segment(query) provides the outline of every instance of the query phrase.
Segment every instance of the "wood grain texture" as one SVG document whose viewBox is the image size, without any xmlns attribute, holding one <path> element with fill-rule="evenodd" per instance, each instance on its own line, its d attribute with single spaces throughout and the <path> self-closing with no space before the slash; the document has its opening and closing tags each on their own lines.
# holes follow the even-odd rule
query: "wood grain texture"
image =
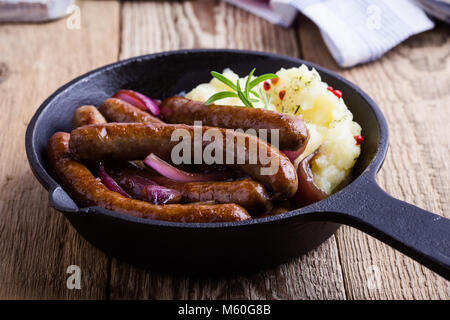
<svg viewBox="0 0 450 320">
<path fill-rule="evenodd" d="M 295 56 L 299 56 L 299 50 L 294 31 L 277 27 L 257 17 L 235 7 L 212 0 L 203 1 L 148 1 L 124 2 L 122 7 L 121 58 L 156 52 L 181 49 L 200 48 L 230 48 L 260 50 Z"/>
<path fill-rule="evenodd" d="M 257 17 L 222 2 L 213 1 L 156 2 L 124 2 L 122 10 L 121 58 L 160 51 L 187 48 L 200 48 L 204 47 L 248 49 L 274 52 L 295 56 L 299 56 L 299 50 L 294 29 L 287 30 L 272 25 Z M 111 299 L 118 299 L 295 299 L 346 299 L 335 238 L 331 239 L 304 257 L 274 269 L 257 273 L 247 276 L 220 278 L 203 278 L 181 277 L 150 271 L 145 271 L 113 259 L 111 273 Z"/>
<path fill-rule="evenodd" d="M 346 70 L 338 68 L 321 39 L 318 29 L 307 18 L 301 18 L 298 29 L 305 59 L 312 61 L 335 71 L 357 84 L 377 102 L 387 119 L 390 132 L 390 149 L 383 167 L 378 176 L 378 182 L 391 195 L 443 216 L 450 217 L 450 165 L 448 161 L 450 157 L 450 140 L 449 135 L 450 109 L 450 30 L 445 25 L 440 25 L 434 30 L 413 37 L 391 51 L 378 61 Z M 338 247 L 343 269 L 348 298 L 353 299 L 450 299 L 450 283 L 414 261 L 377 240 L 349 227 L 342 227 L 337 234 Z"/>
<path fill-rule="evenodd" d="M 143 270 L 113 259 L 110 267 L 107 256 L 83 240 L 61 214 L 49 207 L 46 192 L 32 175 L 25 156 L 24 137 L 26 127 L 37 107 L 52 92 L 70 79 L 96 67 L 127 57 L 153 52 L 186 48 L 234 48 L 266 51 L 301 57 L 336 71 L 360 86 L 376 101 L 385 113 L 390 129 L 390 149 L 383 168 L 378 176 L 379 184 L 393 196 L 449 218 L 450 164 L 450 143 L 448 124 L 450 117 L 450 31 L 442 24 L 435 30 L 413 37 L 376 62 L 346 70 L 337 67 L 323 43 L 316 27 L 304 17 L 300 18 L 294 29 L 282 29 L 243 11 L 218 1 L 157 1 L 125 2 L 121 5 L 116 1 L 77 1 L 81 11 L 81 30 L 67 29 L 67 19 L 41 24 L 0 24 L 0 88 L 2 115 L 0 119 L 0 183 L 2 190 L 0 197 L 0 299 L 105 299 L 281 299 L 450 299 L 450 283 L 386 245 L 352 228 L 342 227 L 334 237 L 306 256 L 273 269 L 245 276 L 216 278 L 185 277 Z M 72 264 L 80 265 L 82 272 L 82 290 L 66 289 L 66 267 Z M 108 283 L 108 271 L 112 277 Z"/>
<path fill-rule="evenodd" d="M 24 141 L 26 127 L 37 108 L 47 96 L 66 82 L 79 75 L 101 65 L 115 61 L 118 55 L 119 13 L 119 3 L 114 1 L 106 2 L 78 2 L 81 12 L 81 29 L 67 29 L 67 18 L 58 21 L 36 24 L 4 24 L 0 26 L 0 90 L 2 115 L 0 119 L 1 136 L 0 143 L 0 182 L 1 186 L 0 201 L 0 299 L 101 299 L 106 297 L 108 258 L 82 238 L 62 215 L 49 207 L 47 193 L 33 176 L 26 159 Z M 81 267 L 81 290 L 68 290 L 66 286 L 67 267 L 73 264 Z"/>
</svg>

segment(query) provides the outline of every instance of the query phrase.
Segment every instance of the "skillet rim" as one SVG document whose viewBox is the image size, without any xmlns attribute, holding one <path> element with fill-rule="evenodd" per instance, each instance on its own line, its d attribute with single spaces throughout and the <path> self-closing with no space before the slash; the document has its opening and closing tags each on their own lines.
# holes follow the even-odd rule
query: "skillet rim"
<svg viewBox="0 0 450 320">
<path fill-rule="evenodd" d="M 64 190 L 51 176 L 39 160 L 34 142 L 36 133 L 36 125 L 42 113 L 53 101 L 56 97 L 64 93 L 74 85 L 82 81 L 86 81 L 98 74 L 133 63 L 139 63 L 145 60 L 174 55 L 200 54 L 205 53 L 219 54 L 224 53 L 228 54 L 255 55 L 275 59 L 280 59 L 301 65 L 305 64 L 310 68 L 314 68 L 318 71 L 345 84 L 365 101 L 376 118 L 379 129 L 379 137 L 377 150 L 370 162 L 360 175 L 339 191 L 319 202 L 278 215 L 235 222 L 222 222 L 200 223 L 175 222 L 142 218 L 130 216 L 96 206 L 84 208 L 77 207 L 77 211 L 60 208 L 55 209 L 65 214 L 78 214 L 83 213 L 105 215 L 115 219 L 125 220 L 127 222 L 173 228 L 211 229 L 222 228 L 230 229 L 291 219 L 306 213 L 321 212 L 320 208 L 326 203 L 337 201 L 346 193 L 350 186 L 359 185 L 363 186 L 375 181 L 375 177 L 383 162 L 388 148 L 388 128 L 386 119 L 376 103 L 361 89 L 356 85 L 334 72 L 309 61 L 284 55 L 260 51 L 232 49 L 182 49 L 142 55 L 115 62 L 95 69 L 79 76 L 60 87 L 43 102 L 36 111 L 27 127 L 25 138 L 26 154 L 33 174 L 49 193 L 49 204 L 54 207 L 51 197 L 58 189 Z"/>
</svg>

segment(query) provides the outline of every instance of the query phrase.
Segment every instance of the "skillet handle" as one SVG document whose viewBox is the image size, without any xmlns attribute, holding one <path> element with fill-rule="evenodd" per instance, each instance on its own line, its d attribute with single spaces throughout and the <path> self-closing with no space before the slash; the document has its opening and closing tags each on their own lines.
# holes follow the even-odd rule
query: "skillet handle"
<svg viewBox="0 0 450 320">
<path fill-rule="evenodd" d="M 333 203 L 333 206 L 328 208 L 332 212 L 328 218 L 357 228 L 390 245 L 424 265 L 450 281 L 450 220 L 394 198 L 389 195 L 372 181 L 359 189 L 358 186 L 353 186 L 351 194 L 345 193 L 345 198 Z"/>
</svg>

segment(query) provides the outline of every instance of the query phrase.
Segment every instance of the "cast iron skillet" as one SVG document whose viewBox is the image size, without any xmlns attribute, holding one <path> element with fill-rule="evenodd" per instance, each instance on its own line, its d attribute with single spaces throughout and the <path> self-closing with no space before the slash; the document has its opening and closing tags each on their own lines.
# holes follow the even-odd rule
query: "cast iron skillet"
<svg viewBox="0 0 450 320">
<path fill-rule="evenodd" d="M 388 130 L 386 122 L 379 108 L 361 89 L 333 72 L 308 62 L 288 57 L 266 53 L 234 50 L 183 50 L 136 57 L 97 69 L 74 80 L 59 89 L 42 104 L 29 124 L 26 135 L 26 150 L 30 165 L 37 178 L 49 192 L 49 201 L 52 207 L 62 212 L 77 230 L 91 243 L 111 255 L 143 267 L 188 274 L 219 274 L 251 271 L 274 266 L 300 256 L 321 244 L 338 229 L 340 223 L 351 225 L 393 246 L 446 278 L 450 279 L 450 220 L 444 218 L 390 197 L 375 183 L 375 176 L 383 161 L 388 147 Z M 303 63 L 316 69 L 328 84 L 341 90 L 348 106 L 354 115 L 355 120 L 362 126 L 365 140 L 361 154 L 354 169 L 352 183 L 321 202 L 281 215 L 241 222 L 223 223 L 189 224 L 150 220 L 131 217 L 97 207 L 79 208 L 47 171 L 45 153 L 47 140 L 56 131 L 71 132 L 71 120 L 74 110 L 81 105 L 88 104 L 98 105 L 117 90 L 124 88 L 137 90 L 152 97 L 165 98 L 191 89 L 196 85 L 210 80 L 210 71 L 229 67 L 239 74 L 248 74 L 254 66 L 259 74 L 276 71 L 282 68 L 296 67 Z"/>
</svg>

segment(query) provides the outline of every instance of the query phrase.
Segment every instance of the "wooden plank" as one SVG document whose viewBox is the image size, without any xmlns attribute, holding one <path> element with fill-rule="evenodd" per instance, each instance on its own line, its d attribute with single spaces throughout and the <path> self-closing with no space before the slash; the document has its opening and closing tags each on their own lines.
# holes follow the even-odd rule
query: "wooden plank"
<svg viewBox="0 0 450 320">
<path fill-rule="evenodd" d="M 81 29 L 68 29 L 67 18 L 57 21 L 38 24 L 4 24 L 0 26 L 1 49 L 0 64 L 0 108 L 2 112 L 0 119 L 1 136 L 0 171 L 1 194 L 0 199 L 0 299 L 100 299 L 106 297 L 108 262 L 107 256 L 92 246 L 79 235 L 62 215 L 49 207 L 46 190 L 37 182 L 30 169 L 25 155 L 24 138 L 26 127 L 35 111 L 42 101 L 55 90 L 69 80 L 91 69 L 116 60 L 118 56 L 119 14 L 119 3 L 115 1 L 102 2 L 85 1 L 77 3 L 81 14 Z M 81 267 L 81 290 L 70 290 L 66 288 L 67 268 L 71 264 Z M 71 20 L 68 26 L 76 26 L 76 21 Z"/>
<path fill-rule="evenodd" d="M 293 262 L 281 265 L 273 269 L 259 272 L 249 275 L 241 276 L 212 278 L 204 277 L 174 276 L 170 274 L 140 269 L 126 263 L 113 259 L 111 273 L 111 299 L 254 299 L 258 300 L 265 299 L 345 299 L 343 281 L 338 261 L 338 257 L 335 240 L 332 238 L 315 250 Z"/>
<path fill-rule="evenodd" d="M 312 61 L 335 71 L 357 84 L 375 100 L 383 111 L 389 124 L 390 134 L 390 149 L 382 170 L 378 175 L 378 181 L 383 188 L 393 196 L 449 218 L 450 165 L 448 161 L 450 154 L 450 138 L 448 134 L 448 124 L 450 120 L 450 31 L 446 26 L 440 25 L 434 30 L 414 37 L 401 44 L 378 61 L 350 69 L 340 69 L 335 63 L 321 39 L 318 29 L 307 18 L 302 18 L 298 28 L 305 59 Z M 356 299 L 448 299 L 450 295 L 450 283 L 414 261 L 371 237 L 349 227 L 343 227 L 337 234 L 340 257 L 343 267 L 348 298 Z M 379 277 L 378 285 L 370 286 L 377 283 L 375 276 Z"/>
<path fill-rule="evenodd" d="M 263 20 L 236 8 L 218 1 L 198 1 L 196 2 L 124 2 L 122 10 L 122 31 L 121 58 L 153 52 L 183 48 L 222 47 L 270 51 L 295 56 L 300 54 L 294 31 L 273 26 Z M 247 276 L 220 278 L 205 278 L 177 277 L 166 274 L 142 270 L 113 259 L 111 273 L 111 299 L 135 298 L 140 299 L 250 299 L 344 299 L 345 295 L 335 237 L 331 239 L 309 254 L 292 262 L 271 270 Z"/>
</svg>

